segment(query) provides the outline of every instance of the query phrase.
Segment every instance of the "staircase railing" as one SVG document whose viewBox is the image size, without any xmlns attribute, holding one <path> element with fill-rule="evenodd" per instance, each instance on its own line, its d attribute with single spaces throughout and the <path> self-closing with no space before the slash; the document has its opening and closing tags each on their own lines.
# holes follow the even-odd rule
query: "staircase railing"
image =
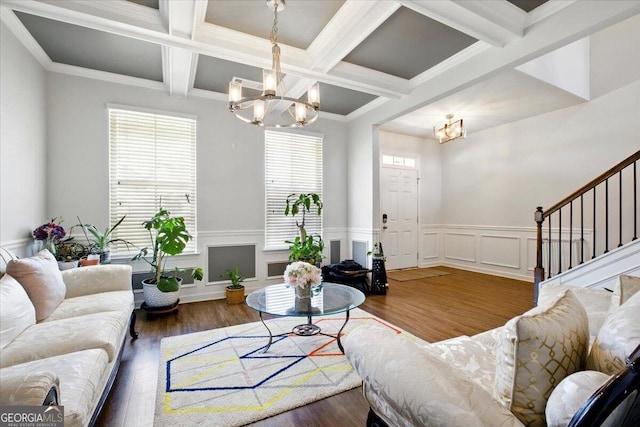
<svg viewBox="0 0 640 427">
<path fill-rule="evenodd" d="M 537 301 L 539 283 L 554 276 L 585 262 L 587 257 L 594 258 L 610 251 L 611 239 L 613 234 L 613 244 L 619 247 L 638 238 L 638 183 L 637 164 L 640 159 L 640 150 L 549 208 L 536 207 L 535 218 L 537 225 L 536 264 L 534 275 L 534 302 Z M 568 229 L 563 229 L 563 223 L 568 225 Z M 542 229 L 546 219 L 546 230 Z M 585 213 L 585 204 L 589 205 Z"/>
</svg>

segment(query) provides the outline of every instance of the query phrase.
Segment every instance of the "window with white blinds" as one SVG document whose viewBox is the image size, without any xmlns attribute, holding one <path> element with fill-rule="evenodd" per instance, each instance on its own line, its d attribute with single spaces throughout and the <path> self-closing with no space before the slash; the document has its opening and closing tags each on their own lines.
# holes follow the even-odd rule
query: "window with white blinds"
<svg viewBox="0 0 640 427">
<path fill-rule="evenodd" d="M 169 211 L 172 216 L 183 216 L 188 230 L 193 237 L 184 252 L 196 252 L 196 120 L 192 117 L 162 115 L 151 112 L 113 108 L 109 107 L 110 186 L 110 224 L 114 224 L 125 214 L 126 220 L 115 230 L 113 238 L 127 240 L 136 246 L 129 252 L 123 243 L 112 245 L 112 253 L 131 253 L 142 247 L 150 247 L 151 243 L 148 231 L 141 224 L 152 217 L 161 207 Z"/>
<path fill-rule="evenodd" d="M 285 241 L 294 239 L 298 234 L 298 230 L 295 224 L 297 220 L 301 221 L 302 217 L 300 213 L 294 217 L 284 215 L 287 196 L 293 193 L 317 193 L 322 199 L 322 172 L 323 168 L 322 159 L 322 148 L 323 140 L 321 136 L 273 131 L 265 131 L 266 230 L 265 239 L 266 249 L 281 249 L 290 247 Z M 305 226 L 308 235 L 315 234 L 322 235 L 322 217 L 315 212 L 311 212 L 306 215 Z"/>
</svg>

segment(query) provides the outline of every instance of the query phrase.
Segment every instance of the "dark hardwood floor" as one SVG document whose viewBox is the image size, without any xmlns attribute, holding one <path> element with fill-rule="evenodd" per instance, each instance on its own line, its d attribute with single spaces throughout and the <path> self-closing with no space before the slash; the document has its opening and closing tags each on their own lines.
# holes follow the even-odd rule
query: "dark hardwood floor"
<svg viewBox="0 0 640 427">
<path fill-rule="evenodd" d="M 429 342 L 439 341 L 461 335 L 471 335 L 503 325 L 509 319 L 532 308 L 533 284 L 527 282 L 443 267 L 436 267 L 450 275 L 404 282 L 390 280 L 387 296 L 369 296 L 361 308 Z M 96 426 L 117 426 L 136 427 L 153 425 L 160 342 L 163 337 L 184 334 L 260 320 L 258 314 L 243 304 L 227 306 L 225 299 L 180 305 L 179 314 L 149 317 L 145 312 L 138 311 L 137 328 L 140 334 L 140 339 L 127 342 L 118 375 Z M 365 426 L 368 405 L 362 395 L 361 387 L 253 424 L 262 427 L 331 427 Z M 213 415 L 210 426 L 219 427 Z"/>
</svg>

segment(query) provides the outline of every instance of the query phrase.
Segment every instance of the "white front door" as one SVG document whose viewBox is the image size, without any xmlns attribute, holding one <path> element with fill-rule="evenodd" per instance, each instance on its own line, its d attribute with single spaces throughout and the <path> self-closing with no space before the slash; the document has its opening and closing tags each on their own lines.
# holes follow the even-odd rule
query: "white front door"
<svg viewBox="0 0 640 427">
<path fill-rule="evenodd" d="M 390 269 L 417 267 L 418 247 L 417 182 L 417 170 L 400 169 L 383 167 L 381 175 L 381 240 L 386 259 L 385 268 Z"/>
</svg>

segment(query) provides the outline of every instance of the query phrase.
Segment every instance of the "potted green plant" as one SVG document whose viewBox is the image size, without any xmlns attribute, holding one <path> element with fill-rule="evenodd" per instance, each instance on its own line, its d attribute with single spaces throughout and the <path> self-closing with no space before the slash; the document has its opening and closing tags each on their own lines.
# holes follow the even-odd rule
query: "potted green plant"
<svg viewBox="0 0 640 427">
<path fill-rule="evenodd" d="M 165 272 L 165 265 L 168 257 L 178 255 L 182 253 L 191 237 L 187 230 L 183 217 L 174 217 L 165 209 L 161 209 L 148 221 L 143 222 L 144 228 L 149 232 L 151 247 L 144 247 L 131 259 L 134 261 L 143 260 L 151 266 L 151 276 L 143 281 L 143 290 L 146 304 L 150 307 L 161 307 L 170 306 L 178 302 L 180 285 L 183 280 L 177 275 L 185 270 L 176 267 L 172 272 Z M 200 266 L 192 269 L 191 276 L 196 280 L 203 280 L 203 270 Z"/>
<path fill-rule="evenodd" d="M 307 235 L 304 241 L 302 241 L 300 236 L 298 236 L 292 241 L 285 241 L 290 244 L 290 250 L 289 261 L 305 261 L 316 266 L 321 263 L 324 246 L 324 242 L 319 235 Z"/>
<path fill-rule="evenodd" d="M 55 242 L 56 250 L 55 254 L 58 264 L 60 270 L 65 270 L 78 267 L 80 260 L 89 254 L 89 248 L 78 242 L 74 241 L 74 237 L 66 237 Z"/>
<path fill-rule="evenodd" d="M 123 222 L 127 215 L 125 215 L 111 227 L 107 227 L 104 231 L 100 231 L 97 227 L 91 224 L 83 224 L 79 217 L 78 218 L 79 224 L 75 225 L 81 227 L 90 246 L 91 253 L 98 254 L 100 255 L 100 264 L 109 264 L 111 261 L 111 243 L 121 242 L 125 244 L 128 248 L 131 243 L 123 239 L 116 239 L 112 238 L 112 234 L 117 227 Z M 92 238 L 89 238 L 87 233 L 91 234 Z"/>
<path fill-rule="evenodd" d="M 320 235 L 307 235 L 305 224 L 306 214 L 313 210 L 317 212 L 317 216 L 322 214 L 323 204 L 318 194 L 314 193 L 292 193 L 286 198 L 285 216 L 295 216 L 300 213 L 302 217 L 301 221 L 296 220 L 296 225 L 299 231 L 299 235 L 292 241 L 284 241 L 290 244 L 290 261 L 305 261 L 315 265 L 320 265 L 323 255 L 324 243 Z"/>
<path fill-rule="evenodd" d="M 231 281 L 231 285 L 226 286 L 226 298 L 228 304 L 236 304 L 244 302 L 244 287 L 241 283 L 245 280 L 239 273 L 239 264 L 236 264 L 233 269 L 225 271 L 220 277 Z"/>
</svg>

